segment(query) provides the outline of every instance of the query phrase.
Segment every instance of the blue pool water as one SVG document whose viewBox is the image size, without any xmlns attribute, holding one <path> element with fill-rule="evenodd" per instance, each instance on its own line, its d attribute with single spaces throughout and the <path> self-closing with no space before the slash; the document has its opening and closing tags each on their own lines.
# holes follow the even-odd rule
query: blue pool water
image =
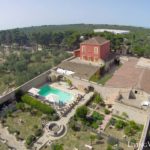
<svg viewBox="0 0 150 150">
<path fill-rule="evenodd" d="M 59 97 L 59 101 L 63 103 L 66 103 L 72 100 L 73 96 L 72 94 L 68 93 L 58 89 L 52 87 L 48 85 L 45 85 L 41 87 L 39 93 L 39 95 L 44 96 L 44 97 L 50 94 L 54 94 L 58 96 Z"/>
</svg>

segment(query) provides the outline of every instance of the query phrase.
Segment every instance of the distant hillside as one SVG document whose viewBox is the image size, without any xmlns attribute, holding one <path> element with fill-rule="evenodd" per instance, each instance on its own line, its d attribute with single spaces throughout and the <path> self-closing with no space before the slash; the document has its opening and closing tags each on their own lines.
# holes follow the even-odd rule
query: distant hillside
<svg viewBox="0 0 150 150">
<path fill-rule="evenodd" d="M 141 27 L 127 26 L 115 25 L 99 24 L 70 24 L 66 25 L 50 25 L 36 26 L 21 28 L 18 29 L 27 33 L 40 32 L 45 32 L 56 31 L 54 32 L 67 31 L 69 30 L 74 31 L 91 32 L 94 30 L 92 29 L 100 28 L 104 28 L 115 29 L 128 30 L 132 31 L 143 30 L 149 30 L 150 32 L 150 29 Z"/>
<path fill-rule="evenodd" d="M 14 43 L 20 46 L 26 46 L 41 45 L 45 48 L 49 48 L 52 45 L 63 46 L 68 50 L 73 50 L 79 47 L 80 41 L 81 43 L 80 36 L 84 35 L 85 39 L 98 35 L 103 36 L 108 39 L 111 40 L 112 45 L 111 49 L 115 51 L 120 50 L 126 51 L 136 55 L 141 56 L 150 57 L 150 29 L 148 28 L 139 27 L 127 26 L 114 25 L 100 24 L 71 24 L 67 25 L 50 25 L 40 26 L 30 27 L 20 28 L 2 31 L 0 31 L 0 45 L 14 45 Z M 130 33 L 126 35 L 114 35 L 110 33 L 94 33 L 93 29 L 99 29 L 102 28 L 113 29 L 130 30 Z"/>
</svg>

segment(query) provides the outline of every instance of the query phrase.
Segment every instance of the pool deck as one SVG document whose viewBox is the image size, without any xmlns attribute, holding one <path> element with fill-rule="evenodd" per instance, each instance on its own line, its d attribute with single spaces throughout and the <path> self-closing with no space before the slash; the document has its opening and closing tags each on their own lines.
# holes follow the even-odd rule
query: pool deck
<svg viewBox="0 0 150 150">
<path fill-rule="evenodd" d="M 54 88 L 58 89 L 71 94 L 75 96 L 76 95 L 81 94 L 79 95 L 83 95 L 86 93 L 81 91 L 80 91 L 76 89 L 70 89 L 70 86 L 65 82 L 55 82 L 48 85 Z"/>
</svg>

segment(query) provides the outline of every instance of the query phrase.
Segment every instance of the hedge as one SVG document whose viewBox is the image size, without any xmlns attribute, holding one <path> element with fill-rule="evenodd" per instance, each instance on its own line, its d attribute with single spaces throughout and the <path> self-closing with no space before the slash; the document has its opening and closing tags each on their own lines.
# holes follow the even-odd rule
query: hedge
<svg viewBox="0 0 150 150">
<path fill-rule="evenodd" d="M 55 110 L 51 107 L 48 105 L 41 102 L 35 98 L 34 98 L 27 94 L 26 94 L 22 96 L 21 100 L 25 103 L 31 106 L 36 109 L 37 109 L 45 114 L 54 114 L 55 112 Z"/>
</svg>

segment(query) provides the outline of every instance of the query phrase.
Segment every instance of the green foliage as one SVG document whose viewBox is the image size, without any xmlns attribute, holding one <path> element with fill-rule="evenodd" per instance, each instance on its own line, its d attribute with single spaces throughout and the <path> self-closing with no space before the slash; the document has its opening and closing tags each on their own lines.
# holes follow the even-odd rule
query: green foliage
<svg viewBox="0 0 150 150">
<path fill-rule="evenodd" d="M 95 103 L 99 104 L 103 103 L 103 99 L 99 93 L 95 92 L 94 95 L 93 99 Z"/>
<path fill-rule="evenodd" d="M 66 79 L 66 83 L 67 82 L 69 86 L 72 86 L 72 81 L 68 79 Z"/>
<path fill-rule="evenodd" d="M 128 118 L 128 114 L 125 112 L 123 112 L 122 115 L 123 117 Z"/>
<path fill-rule="evenodd" d="M 79 125 L 78 125 L 77 121 L 73 120 L 71 120 L 69 124 L 71 129 L 74 131 L 79 131 L 80 129 Z"/>
<path fill-rule="evenodd" d="M 18 101 L 20 101 L 22 96 L 24 95 L 24 92 L 22 90 L 18 89 L 15 93 L 15 99 Z"/>
<path fill-rule="evenodd" d="M 21 110 L 24 111 L 25 111 L 25 104 L 21 102 L 20 102 L 16 104 L 16 108 Z"/>
<path fill-rule="evenodd" d="M 127 126 L 126 128 L 125 126 L 124 132 L 127 136 L 131 136 L 135 134 L 135 133 L 134 129 L 129 126 Z"/>
<path fill-rule="evenodd" d="M 103 99 L 99 93 L 95 92 L 92 98 L 92 102 L 93 101 L 97 104 L 104 105 L 104 103 Z"/>
<path fill-rule="evenodd" d="M 96 135 L 92 134 L 90 135 L 91 145 L 94 144 L 92 142 L 96 139 Z"/>
<path fill-rule="evenodd" d="M 109 123 L 111 123 L 109 124 L 114 126 L 116 123 L 116 119 L 112 118 L 111 118 Z"/>
<path fill-rule="evenodd" d="M 104 110 L 105 114 L 110 114 L 110 111 L 107 109 Z"/>
<path fill-rule="evenodd" d="M 136 139 L 132 138 L 130 141 L 130 143 L 136 144 L 135 143 L 137 142 Z"/>
<path fill-rule="evenodd" d="M 104 115 L 97 113 L 99 112 L 94 111 L 91 117 L 92 119 L 93 120 L 89 120 L 88 125 L 93 128 L 96 129 L 100 126 L 98 125 L 101 125 L 103 120 L 104 120 Z"/>
<path fill-rule="evenodd" d="M 131 136 L 137 133 L 137 132 L 142 130 L 142 126 L 141 126 L 137 124 L 133 121 L 130 121 L 128 124 L 128 125 L 125 129 L 124 131 L 126 135 Z"/>
<path fill-rule="evenodd" d="M 36 139 L 35 136 L 31 135 L 27 137 L 26 142 L 26 143 L 29 147 L 35 140 Z"/>
<path fill-rule="evenodd" d="M 122 129 L 127 125 L 124 121 L 120 120 L 117 120 L 115 124 L 115 127 L 118 129 Z"/>
<path fill-rule="evenodd" d="M 100 76 L 96 74 L 95 74 L 90 77 L 90 81 L 96 82 L 100 80 Z"/>
<path fill-rule="evenodd" d="M 43 130 L 41 129 L 37 129 L 35 132 L 35 136 L 38 137 L 36 136 L 40 137 L 43 133 Z"/>
<path fill-rule="evenodd" d="M 27 94 L 23 95 L 25 96 L 21 96 L 23 97 L 21 98 L 24 103 L 26 103 L 34 108 L 35 108 L 46 114 L 47 114 L 51 115 L 55 113 L 54 109 L 48 105 L 45 104 L 32 97 Z"/>
<path fill-rule="evenodd" d="M 108 144 L 113 146 L 114 145 L 118 144 L 119 143 L 118 139 L 115 138 L 110 136 L 109 138 L 108 136 L 107 142 Z"/>
<path fill-rule="evenodd" d="M 86 118 L 87 112 L 88 114 L 88 108 L 87 107 L 83 105 L 83 106 L 78 107 L 76 111 L 76 116 L 81 119 L 85 120 Z"/>
<path fill-rule="evenodd" d="M 110 145 L 108 145 L 107 148 L 107 150 L 113 150 L 112 146 Z"/>
<path fill-rule="evenodd" d="M 63 145 L 64 144 L 52 144 L 51 148 L 53 149 L 51 150 L 64 150 Z"/>
<path fill-rule="evenodd" d="M 98 112 L 94 111 L 92 115 L 92 118 L 95 120 L 103 120 L 104 119 L 104 115 L 99 114 Z"/>
</svg>

